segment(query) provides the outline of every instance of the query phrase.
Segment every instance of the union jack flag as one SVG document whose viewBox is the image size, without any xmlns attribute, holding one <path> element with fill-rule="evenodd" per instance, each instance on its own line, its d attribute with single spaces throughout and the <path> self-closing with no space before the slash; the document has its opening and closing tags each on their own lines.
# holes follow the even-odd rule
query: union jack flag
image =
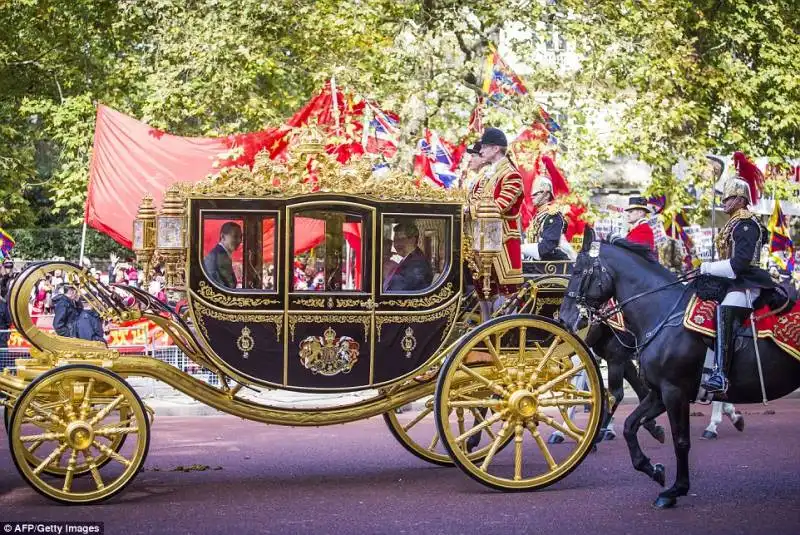
<svg viewBox="0 0 800 535">
<path fill-rule="evenodd" d="M 457 178 L 456 169 L 465 150 L 463 144 L 455 147 L 443 140 L 436 134 L 426 129 L 424 138 L 418 142 L 418 153 L 415 159 L 415 170 L 417 174 L 428 178 L 441 187 L 450 188 L 457 184 Z"/>
<path fill-rule="evenodd" d="M 366 135 L 365 151 L 369 153 L 380 154 L 388 158 L 393 157 L 397 151 L 397 143 L 399 127 L 399 116 L 392 112 L 388 111 L 383 111 L 375 107 L 370 105 L 373 116 L 368 125 L 368 131 Z"/>
</svg>

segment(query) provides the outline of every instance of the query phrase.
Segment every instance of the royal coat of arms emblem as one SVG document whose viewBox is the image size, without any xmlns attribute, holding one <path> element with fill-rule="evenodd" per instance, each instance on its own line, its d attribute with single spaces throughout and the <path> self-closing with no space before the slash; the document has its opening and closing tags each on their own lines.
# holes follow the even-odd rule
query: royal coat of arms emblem
<svg viewBox="0 0 800 535">
<path fill-rule="evenodd" d="M 314 373 L 328 376 L 332 376 L 342 373 L 349 373 L 358 361 L 360 345 L 349 336 L 336 337 L 336 332 L 328 326 L 322 337 L 316 336 L 310 336 L 301 341 L 299 354 L 302 365 Z"/>
</svg>

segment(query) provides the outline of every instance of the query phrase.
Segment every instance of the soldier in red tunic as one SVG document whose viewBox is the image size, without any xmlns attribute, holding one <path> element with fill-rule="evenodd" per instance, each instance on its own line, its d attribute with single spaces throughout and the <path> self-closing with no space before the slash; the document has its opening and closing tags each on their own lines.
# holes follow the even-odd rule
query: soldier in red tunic
<svg viewBox="0 0 800 535">
<path fill-rule="evenodd" d="M 479 141 L 466 150 L 472 155 L 469 165 L 471 170 L 476 171 L 479 175 L 468 196 L 469 217 L 474 218 L 481 202 L 488 197 L 495 203 L 503 219 L 503 252 L 494 259 L 492 267 L 492 280 L 497 286 L 497 293 L 506 294 L 516 291 L 523 282 L 521 259 L 520 211 L 523 200 L 523 184 L 521 175 L 507 153 L 508 145 L 506 135 L 498 128 L 487 128 Z"/>
<path fill-rule="evenodd" d="M 648 222 L 650 211 L 645 198 L 640 196 L 636 196 L 629 199 L 629 205 L 625 210 L 628 216 L 628 221 L 630 228 L 626 238 L 629 241 L 645 245 L 647 245 L 654 254 L 656 251 L 653 231 Z"/>
</svg>

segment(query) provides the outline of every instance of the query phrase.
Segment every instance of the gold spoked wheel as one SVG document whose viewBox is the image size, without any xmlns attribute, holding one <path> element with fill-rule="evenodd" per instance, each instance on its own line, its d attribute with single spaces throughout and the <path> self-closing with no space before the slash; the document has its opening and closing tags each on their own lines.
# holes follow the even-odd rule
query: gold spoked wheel
<svg viewBox="0 0 800 535">
<path fill-rule="evenodd" d="M 95 460 L 95 464 L 97 468 L 101 468 L 112 459 L 110 452 L 118 453 L 124 444 L 127 434 L 119 433 L 113 436 L 107 438 L 111 439 L 107 443 L 109 454 L 101 450 Z M 31 466 L 36 467 L 43 462 L 46 456 L 42 456 L 39 450 L 40 444 L 35 447 L 25 449 L 24 454 L 28 462 Z M 43 469 L 44 472 L 51 475 L 59 475 L 64 476 L 67 471 L 67 467 L 57 462 L 52 462 Z M 73 472 L 73 477 L 78 477 L 87 474 L 91 471 L 91 466 L 84 458 L 75 465 Z M 118 415 L 118 420 L 122 422 L 130 421 L 130 409 L 124 405 L 119 408 Z M 32 423 L 36 421 L 44 423 L 45 419 L 41 416 L 30 410 L 29 410 L 25 418 L 25 423 Z M 93 412 L 98 412 L 99 408 Z"/>
<path fill-rule="evenodd" d="M 447 359 L 439 376 L 434 409 L 437 428 L 444 444 L 453 461 L 472 478 L 492 488 L 503 490 L 531 490 L 543 488 L 561 479 L 577 467 L 589 452 L 600 427 L 604 395 L 598 367 L 583 342 L 556 323 L 540 316 L 514 315 L 494 319 L 477 328 Z M 462 427 L 449 416 L 453 411 L 474 409 L 486 412 L 486 418 Z M 486 445 L 485 455 L 480 459 L 471 458 L 465 445 L 476 436 Z M 547 445 L 547 436 L 557 429 L 569 439 L 559 445 Z M 514 445 L 501 451 L 508 440 Z"/>
<path fill-rule="evenodd" d="M 76 364 L 56 368 L 41 375 L 28 386 L 16 402 L 9 424 L 9 445 L 15 465 L 25 480 L 38 492 L 59 502 L 73 504 L 89 504 L 108 499 L 122 490 L 142 468 L 149 446 L 149 422 L 141 400 L 125 381 L 112 372 L 93 366 Z M 84 472 L 91 477 L 76 478 Z"/>
<path fill-rule="evenodd" d="M 406 450 L 421 459 L 440 466 L 453 466 L 453 461 L 441 439 L 436 424 L 434 414 L 434 398 L 430 397 L 425 400 L 424 405 L 418 412 L 403 413 L 399 415 L 392 411 L 384 413 L 384 419 L 392 434 Z M 450 411 L 449 420 L 459 429 L 482 422 L 486 417 L 492 417 L 492 412 L 473 408 L 458 408 Z M 467 456 L 474 461 L 481 459 L 488 453 L 490 445 L 487 441 L 480 441 L 478 436 L 471 444 L 465 444 Z M 487 427 L 487 437 L 494 437 L 501 427 L 501 423 L 496 423 Z M 464 396 L 475 396 L 476 392 L 465 391 L 454 394 L 461 399 L 469 399 Z M 510 441 L 510 437 L 500 446 L 504 447 Z M 489 391 L 479 395 L 491 395 Z M 481 389 L 480 385 L 472 385 Z"/>
</svg>

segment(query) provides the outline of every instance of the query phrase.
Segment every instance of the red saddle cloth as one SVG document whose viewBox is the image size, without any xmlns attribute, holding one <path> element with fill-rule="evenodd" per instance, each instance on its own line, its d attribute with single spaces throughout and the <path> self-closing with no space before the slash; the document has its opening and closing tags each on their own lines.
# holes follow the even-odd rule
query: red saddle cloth
<svg viewBox="0 0 800 535">
<path fill-rule="evenodd" d="M 769 307 L 765 306 L 755 311 L 756 329 L 758 338 L 769 338 L 785 351 L 800 360 L 800 301 L 798 301 L 791 310 L 776 314 L 771 313 Z M 716 311 L 717 303 L 713 301 L 705 301 L 693 296 L 687 307 L 683 322 L 686 329 L 712 337 L 716 337 Z M 745 326 L 750 327 L 750 319 L 745 320 Z"/>
</svg>

